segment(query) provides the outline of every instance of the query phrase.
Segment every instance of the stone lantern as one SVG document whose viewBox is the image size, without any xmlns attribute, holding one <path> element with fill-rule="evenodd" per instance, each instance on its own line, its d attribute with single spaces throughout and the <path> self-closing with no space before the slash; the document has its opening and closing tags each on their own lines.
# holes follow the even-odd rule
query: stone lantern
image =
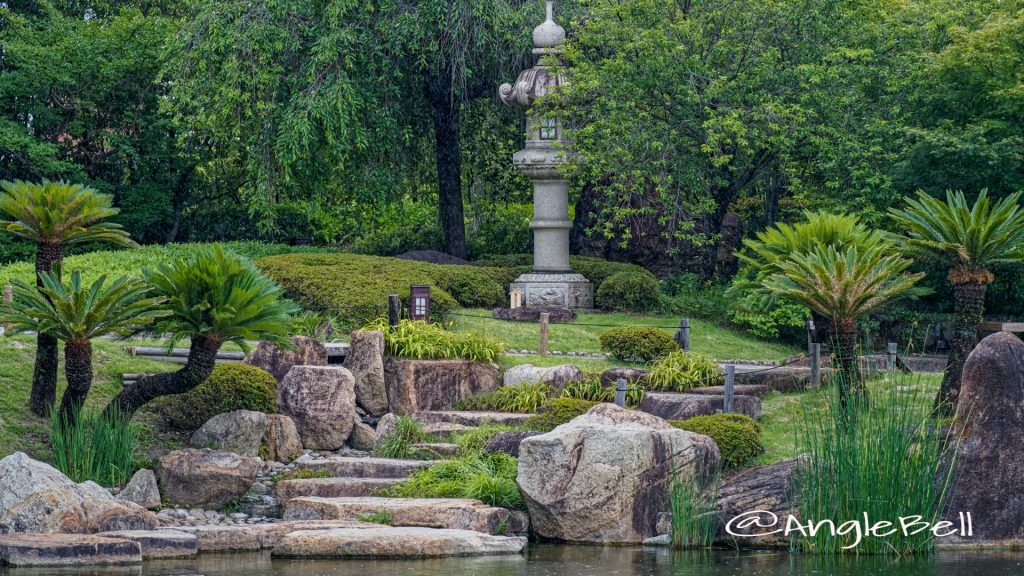
<svg viewBox="0 0 1024 576">
<path fill-rule="evenodd" d="M 528 307 L 593 308 L 593 285 L 583 276 L 572 271 L 569 261 L 569 232 L 571 225 L 568 215 L 568 179 L 562 168 L 568 143 L 559 124 L 553 118 L 543 118 L 530 112 L 530 108 L 537 98 L 567 83 L 560 57 L 566 31 L 553 20 L 553 0 L 546 0 L 546 21 L 533 30 L 533 53 L 538 59 L 534 66 L 520 73 L 514 85 L 502 84 L 499 89 L 500 98 L 507 104 L 522 106 L 527 109 L 526 145 L 513 155 L 513 163 L 532 182 L 534 194 L 534 216 L 530 224 L 534 237 L 534 259 L 532 271 L 519 276 L 509 288 L 523 294 L 523 304 Z"/>
</svg>

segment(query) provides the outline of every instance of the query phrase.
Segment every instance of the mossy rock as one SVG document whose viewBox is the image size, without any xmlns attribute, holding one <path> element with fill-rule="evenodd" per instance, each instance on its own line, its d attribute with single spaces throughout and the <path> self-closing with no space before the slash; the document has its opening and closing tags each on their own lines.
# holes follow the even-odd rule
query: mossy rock
<svg viewBox="0 0 1024 576">
<path fill-rule="evenodd" d="M 188 392 L 155 400 L 153 409 L 165 427 L 174 431 L 192 433 L 213 416 L 237 410 L 249 410 L 267 413 L 276 413 L 276 390 L 277 382 L 272 375 L 259 368 L 244 364 L 218 364 L 208 379 Z"/>
<path fill-rule="evenodd" d="M 675 427 L 711 437 L 719 448 L 723 468 L 734 469 L 745 465 L 764 452 L 761 437 L 761 427 L 759 423 L 748 416 L 740 414 L 714 414 L 693 417 L 683 421 L 675 420 L 668 421 Z"/>
<path fill-rule="evenodd" d="M 572 398 L 555 398 L 546 403 L 540 410 L 525 423 L 524 427 L 529 430 L 542 431 L 546 432 L 552 430 L 558 426 L 564 424 L 585 413 L 600 402 L 590 401 Z"/>
</svg>

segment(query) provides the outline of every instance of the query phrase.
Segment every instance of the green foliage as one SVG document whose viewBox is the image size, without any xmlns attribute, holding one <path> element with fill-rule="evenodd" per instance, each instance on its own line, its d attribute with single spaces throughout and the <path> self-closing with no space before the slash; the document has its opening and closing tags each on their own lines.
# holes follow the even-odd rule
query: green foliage
<svg viewBox="0 0 1024 576">
<path fill-rule="evenodd" d="M 483 335 L 468 333 L 454 333 L 444 329 L 441 325 L 421 321 L 401 320 L 397 326 L 390 326 L 386 320 L 379 320 L 365 327 L 365 329 L 380 330 L 384 333 L 386 349 L 388 353 L 395 357 L 421 359 L 462 359 L 480 362 L 495 362 L 503 351 L 504 345 L 500 342 Z"/>
<path fill-rule="evenodd" d="M 478 427 L 458 433 L 452 438 L 452 442 L 459 446 L 459 453 L 467 456 L 484 454 L 484 449 L 490 440 L 499 433 L 509 431 L 518 430 L 517 427 L 496 424 L 492 422 L 485 422 Z"/>
<path fill-rule="evenodd" d="M 271 478 L 274 483 L 289 480 L 313 479 L 320 478 L 327 478 L 334 477 L 333 473 L 327 470 L 321 470 L 306 468 L 300 468 L 276 474 Z"/>
<path fill-rule="evenodd" d="M 432 442 L 433 438 L 426 433 L 422 425 L 411 417 L 403 416 L 398 416 L 395 421 L 395 429 L 381 440 L 374 449 L 375 455 L 387 458 L 409 459 L 418 458 L 429 459 L 430 454 L 424 453 L 414 448 L 413 444 Z"/>
<path fill-rule="evenodd" d="M 442 234 L 438 221 L 436 207 L 423 202 L 400 201 L 383 205 L 371 220 L 364 224 L 368 229 L 352 242 L 351 249 L 355 252 L 369 255 L 392 256 L 415 250 L 442 250 Z"/>
<path fill-rule="evenodd" d="M 491 204 L 477 208 L 471 217 L 467 237 L 467 248 L 470 258 L 476 258 L 487 255 L 529 253 L 532 245 L 532 232 L 528 226 L 533 216 L 533 204 Z"/>
<path fill-rule="evenodd" d="M 598 402 L 569 398 L 555 398 L 540 408 L 539 412 L 530 418 L 524 425 L 525 429 L 545 432 L 550 431 L 560 425 L 564 424 L 585 413 L 598 404 Z"/>
<path fill-rule="evenodd" d="M 526 508 L 515 482 L 517 474 L 517 459 L 505 454 L 492 454 L 469 456 L 456 460 L 441 462 L 414 474 L 408 480 L 389 489 L 387 494 L 393 497 L 414 498 L 469 498 L 478 499 L 490 505 L 522 510 Z"/>
<path fill-rule="evenodd" d="M 695 352 L 678 349 L 656 360 L 643 382 L 649 390 L 674 391 L 683 391 L 689 388 L 718 385 L 723 384 L 724 376 L 718 365 L 703 355 Z"/>
<path fill-rule="evenodd" d="M 843 522 L 860 520 L 866 515 L 871 518 L 896 518 L 920 514 L 927 523 L 937 521 L 955 484 L 956 457 L 949 458 L 944 446 L 958 442 L 944 426 L 937 426 L 931 414 L 932 402 L 917 397 L 923 393 L 903 375 L 893 374 L 881 392 L 873 394 L 870 409 L 856 400 L 844 406 L 834 392 L 843 386 L 832 387 L 826 410 L 805 406 L 798 437 L 800 451 L 809 455 L 795 475 L 795 502 L 804 518 L 832 519 L 838 525 Z M 893 535 L 864 538 L 856 548 L 843 548 L 853 543 L 851 535 L 838 536 L 821 529 L 815 536 L 798 539 L 796 543 L 803 551 L 821 554 L 888 554 L 902 556 L 931 550 L 936 540 L 929 531 L 908 536 L 897 530 Z"/>
<path fill-rule="evenodd" d="M 217 245 L 199 248 L 194 252 L 175 261 L 160 263 L 144 272 L 145 280 L 154 286 L 153 295 L 165 298 L 172 314 L 158 326 L 163 332 L 171 334 L 172 340 L 206 334 L 222 342 L 232 342 L 247 350 L 249 341 L 263 340 L 287 347 L 293 346 L 288 338 L 292 314 L 297 311 L 296 306 L 282 298 L 282 289 L 246 259 L 225 251 Z"/>
<path fill-rule="evenodd" d="M 601 403 L 611 403 L 615 401 L 616 390 L 614 385 L 607 386 L 602 383 L 600 373 L 590 373 L 581 379 L 570 382 L 563 388 L 558 396 L 562 397 Z M 626 406 L 639 406 L 644 397 L 644 390 L 634 383 L 626 392 Z"/>
<path fill-rule="evenodd" d="M 635 274 L 627 272 L 619 272 L 605 279 L 595 293 L 595 302 L 601 308 L 615 310 L 647 311 L 656 308 L 660 302 L 661 294 L 661 288 L 656 278 L 648 272 L 643 274 Z"/>
<path fill-rule="evenodd" d="M 696 475 L 686 475 L 674 470 L 669 495 L 671 514 L 673 546 L 677 548 L 693 548 L 710 547 L 713 543 L 717 530 L 715 508 L 716 484 Z"/>
<path fill-rule="evenodd" d="M 106 242 L 128 246 L 138 246 L 118 224 L 102 221 L 118 214 L 119 210 L 112 207 L 112 197 L 80 184 L 45 181 L 37 183 L 19 181 L 9 182 L 0 182 L 3 192 L 0 196 L 0 212 L 8 216 L 11 220 L 0 220 L 0 227 L 9 234 L 38 243 L 51 243 L 67 245 L 88 242 Z"/>
<path fill-rule="evenodd" d="M 215 415 L 242 409 L 270 413 L 276 412 L 276 380 L 268 373 L 259 368 L 243 364 L 220 364 L 215 367 L 210 378 L 186 393 L 162 398 L 154 402 L 154 409 L 165 426 L 173 430 L 191 433 Z"/>
<path fill-rule="evenodd" d="M 466 398 L 459 403 L 459 410 L 484 411 L 493 411 L 515 413 L 535 413 L 538 408 L 546 403 L 552 390 L 549 385 L 543 382 L 528 383 L 527 382 L 504 386 L 487 394 Z"/>
<path fill-rule="evenodd" d="M 669 333 L 664 329 L 646 326 L 625 326 L 606 330 L 600 336 L 601 350 L 622 361 L 641 362 L 651 362 L 678 349 L 678 345 Z"/>
<path fill-rule="evenodd" d="M 574 271 L 583 275 L 594 285 L 595 293 L 610 276 L 623 272 L 638 276 L 652 276 L 646 269 L 635 264 L 611 261 L 599 258 L 580 256 L 570 256 L 570 264 Z M 477 259 L 478 263 L 486 267 L 507 269 L 512 278 L 530 270 L 533 262 L 533 254 L 508 254 L 504 255 L 491 255 Z"/>
<path fill-rule="evenodd" d="M 787 342 L 800 343 L 806 339 L 806 322 L 810 316 L 807 307 L 783 301 L 768 304 L 758 300 L 755 294 L 748 294 L 735 301 L 735 306 L 727 312 L 729 322 L 744 329 L 755 336 L 768 339 L 779 338 Z"/>
<path fill-rule="evenodd" d="M 675 427 L 711 437 L 719 448 L 723 469 L 734 469 L 744 466 L 764 452 L 764 447 L 761 440 L 761 427 L 759 423 L 748 416 L 740 414 L 713 414 L 693 417 L 683 421 L 668 421 Z"/>
<path fill-rule="evenodd" d="M 138 426 L 117 417 L 88 412 L 80 415 L 76 406 L 68 416 L 57 410 L 52 410 L 50 418 L 54 466 L 72 480 L 79 483 L 90 480 L 107 487 L 123 486 L 134 472 L 133 462 L 139 435 Z"/>
<path fill-rule="evenodd" d="M 374 512 L 360 515 L 358 517 L 359 521 L 385 525 L 391 525 L 393 522 L 393 516 L 387 509 L 382 508 Z"/>
<path fill-rule="evenodd" d="M 701 282 L 698 275 L 693 273 L 686 273 L 672 276 L 661 281 L 662 290 L 670 304 L 671 308 L 691 318 L 698 318 L 724 324 L 733 305 L 733 299 L 726 295 L 725 288 L 722 284 L 711 282 Z"/>
</svg>

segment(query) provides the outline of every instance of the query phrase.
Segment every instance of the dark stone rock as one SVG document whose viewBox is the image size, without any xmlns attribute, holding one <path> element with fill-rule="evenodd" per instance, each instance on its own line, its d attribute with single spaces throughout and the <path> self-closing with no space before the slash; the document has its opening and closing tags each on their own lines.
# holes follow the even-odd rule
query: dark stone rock
<svg viewBox="0 0 1024 576">
<path fill-rule="evenodd" d="M 640 410 L 668 420 L 684 420 L 696 416 L 720 413 L 724 405 L 724 396 L 718 396 L 703 394 L 673 393 L 647 393 L 640 405 Z M 761 399 L 755 396 L 735 395 L 733 406 L 734 412 L 757 418 L 761 415 Z"/>
<path fill-rule="evenodd" d="M 152 470 L 146 469 L 139 469 L 133 476 L 123 489 L 118 494 L 118 499 L 134 503 L 150 510 L 158 510 L 161 506 L 161 501 L 157 481 L 155 475 Z"/>
<path fill-rule="evenodd" d="M 169 453 L 160 459 L 156 472 L 163 499 L 171 504 L 188 507 L 200 507 L 206 509 L 217 509 L 229 502 L 237 499 L 246 493 L 255 480 L 261 461 L 257 458 L 249 458 L 226 452 L 219 452 L 208 449 L 186 449 Z"/>
<path fill-rule="evenodd" d="M 282 380 L 289 370 L 295 365 L 318 366 L 326 366 L 328 362 L 327 349 L 315 339 L 303 336 L 295 336 L 291 340 L 296 347 L 294 351 L 285 350 L 271 343 L 261 341 L 245 361 L 246 364 L 258 367 L 268 372 L 278 381 Z"/>
<path fill-rule="evenodd" d="M 963 539 L 965 544 L 991 543 L 1024 540 L 1024 428 L 1024 342 L 1011 333 L 996 333 L 983 339 L 967 358 L 964 368 L 953 438 L 960 438 L 955 454 L 958 480 L 947 507 L 949 519 L 958 523 L 957 512 L 972 513 L 974 538 Z"/>
<path fill-rule="evenodd" d="M 355 402 L 354 379 L 349 369 L 335 366 L 312 366 L 300 365 L 292 368 L 277 386 L 277 406 L 280 413 L 289 416 L 295 424 L 304 447 L 313 450 L 337 450 L 343 446 L 351 433 L 355 418 Z"/>
<path fill-rule="evenodd" d="M 639 381 L 646 377 L 648 371 L 643 369 L 622 367 L 615 367 L 608 369 L 601 373 L 600 379 L 602 384 L 609 386 L 615 385 L 618 379 L 624 379 L 629 383 L 634 383 Z"/>
<path fill-rule="evenodd" d="M 52 567 L 67 566 L 111 565 L 136 564 L 141 563 L 142 557 L 139 544 L 129 540 L 77 534 L 10 534 L 0 537 L 0 566 L 26 567 L 31 566 L 48 566 Z"/>
<path fill-rule="evenodd" d="M 248 457 L 256 457 L 260 455 L 260 447 L 268 426 L 268 418 L 265 413 L 246 410 L 237 410 L 232 412 L 219 414 L 211 418 L 192 434 L 189 443 L 190 447 L 199 448 L 205 447 L 234 453 Z"/>
<path fill-rule="evenodd" d="M 523 439 L 542 434 L 541 432 L 531 431 L 517 431 L 511 431 L 499 432 L 489 440 L 484 449 L 487 453 L 504 453 L 518 458 L 519 454 L 520 444 Z"/>
<path fill-rule="evenodd" d="M 266 432 L 262 440 L 262 447 L 265 451 L 264 458 L 284 463 L 289 463 L 302 453 L 303 447 L 296 425 L 290 417 L 279 414 L 272 414 L 267 416 L 268 422 Z"/>
<path fill-rule="evenodd" d="M 501 379 L 496 365 L 462 360 L 404 360 L 389 358 L 385 364 L 385 376 L 390 412 L 400 415 L 409 415 L 419 411 L 441 411 L 453 409 L 461 399 L 490 392 L 501 386 Z"/>
<path fill-rule="evenodd" d="M 576 313 L 572 309 L 527 307 L 511 308 L 496 308 L 492 310 L 492 317 L 499 320 L 533 322 L 539 322 L 541 313 L 549 313 L 549 323 L 563 323 L 573 321 L 576 317 Z"/>
<path fill-rule="evenodd" d="M 388 412 L 388 400 L 384 380 L 384 365 L 385 343 L 383 332 L 378 330 L 358 330 L 351 333 L 349 350 L 343 366 L 352 372 L 357 405 L 363 408 L 368 414 L 379 417 Z"/>
<path fill-rule="evenodd" d="M 716 538 L 717 543 L 749 547 L 787 547 L 788 539 L 776 534 L 738 538 L 731 535 L 725 531 L 725 525 L 733 518 L 752 511 L 765 511 L 773 513 L 782 521 L 791 513 L 795 514 L 792 486 L 794 474 L 806 457 L 798 457 L 768 465 L 751 468 L 740 472 L 727 479 L 718 490 L 715 507 L 718 518 Z M 732 526 L 733 533 L 762 534 L 766 529 L 751 528 L 742 530 Z M 767 520 L 768 515 L 760 516 Z"/>
<path fill-rule="evenodd" d="M 767 386 L 759 385 L 734 385 L 734 395 L 754 396 L 760 398 L 767 394 L 770 390 Z M 719 396 L 723 395 L 725 390 L 725 386 L 708 386 L 688 389 L 686 393 L 695 394 Z"/>
</svg>

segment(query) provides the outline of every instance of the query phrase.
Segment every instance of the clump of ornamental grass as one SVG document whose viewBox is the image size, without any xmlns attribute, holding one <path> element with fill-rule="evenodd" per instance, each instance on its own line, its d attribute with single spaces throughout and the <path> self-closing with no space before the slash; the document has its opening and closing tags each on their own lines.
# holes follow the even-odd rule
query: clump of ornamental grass
<svg viewBox="0 0 1024 576">
<path fill-rule="evenodd" d="M 441 462 L 414 474 L 407 480 L 386 490 L 385 495 L 394 497 L 411 498 L 468 498 L 480 500 L 492 506 L 514 509 L 526 509 L 516 484 L 517 466 L 518 462 L 516 458 L 502 453 L 469 455 L 458 459 Z"/>
<path fill-rule="evenodd" d="M 72 480 L 79 483 L 90 480 L 107 487 L 123 486 L 134 471 L 134 457 L 139 436 L 139 427 L 116 416 L 93 412 L 80 412 L 76 406 L 70 414 L 59 410 L 51 411 L 51 439 L 54 466 Z"/>
<path fill-rule="evenodd" d="M 447 330 L 440 324 L 409 320 L 402 320 L 395 326 L 391 326 L 386 319 L 380 319 L 369 324 L 365 329 L 379 330 L 384 333 L 386 349 L 390 355 L 402 358 L 425 359 L 462 359 L 480 362 L 495 362 L 504 351 L 504 344 L 499 341 L 480 334 L 464 333 L 455 333 Z"/>
<path fill-rule="evenodd" d="M 422 424 L 410 417 L 404 416 L 398 416 L 395 421 L 395 430 L 382 438 L 374 450 L 374 454 L 381 457 L 403 459 L 432 459 L 432 453 L 415 448 L 414 444 L 430 443 L 436 440 L 426 432 Z"/>
<path fill-rule="evenodd" d="M 677 548 L 698 548 L 712 546 L 715 537 L 717 517 L 714 504 L 717 491 L 717 479 L 700 475 L 686 476 L 674 469 L 670 485 L 669 497 L 672 516 L 672 545 Z"/>
<path fill-rule="evenodd" d="M 889 374 L 876 384 L 870 404 L 864 399 L 850 400 L 844 405 L 839 399 L 840 383 L 833 383 L 826 410 L 805 408 L 799 438 L 803 451 L 810 455 L 798 470 L 795 480 L 795 496 L 802 523 L 832 521 L 837 526 L 848 521 L 889 521 L 898 526 L 899 518 L 918 515 L 931 524 L 938 520 L 944 505 L 951 494 L 955 456 L 946 453 L 945 446 L 953 445 L 950 430 L 937 423 L 932 414 L 931 401 L 913 382 L 913 376 Z M 900 529 L 887 536 L 866 535 L 853 547 L 857 534 L 840 535 L 827 527 L 805 535 L 795 533 L 793 545 L 807 552 L 826 554 L 881 554 L 904 555 L 931 551 L 934 545 L 932 533 L 926 529 L 915 535 L 905 535 Z M 832 380 L 846 377 L 840 372 Z"/>
</svg>

